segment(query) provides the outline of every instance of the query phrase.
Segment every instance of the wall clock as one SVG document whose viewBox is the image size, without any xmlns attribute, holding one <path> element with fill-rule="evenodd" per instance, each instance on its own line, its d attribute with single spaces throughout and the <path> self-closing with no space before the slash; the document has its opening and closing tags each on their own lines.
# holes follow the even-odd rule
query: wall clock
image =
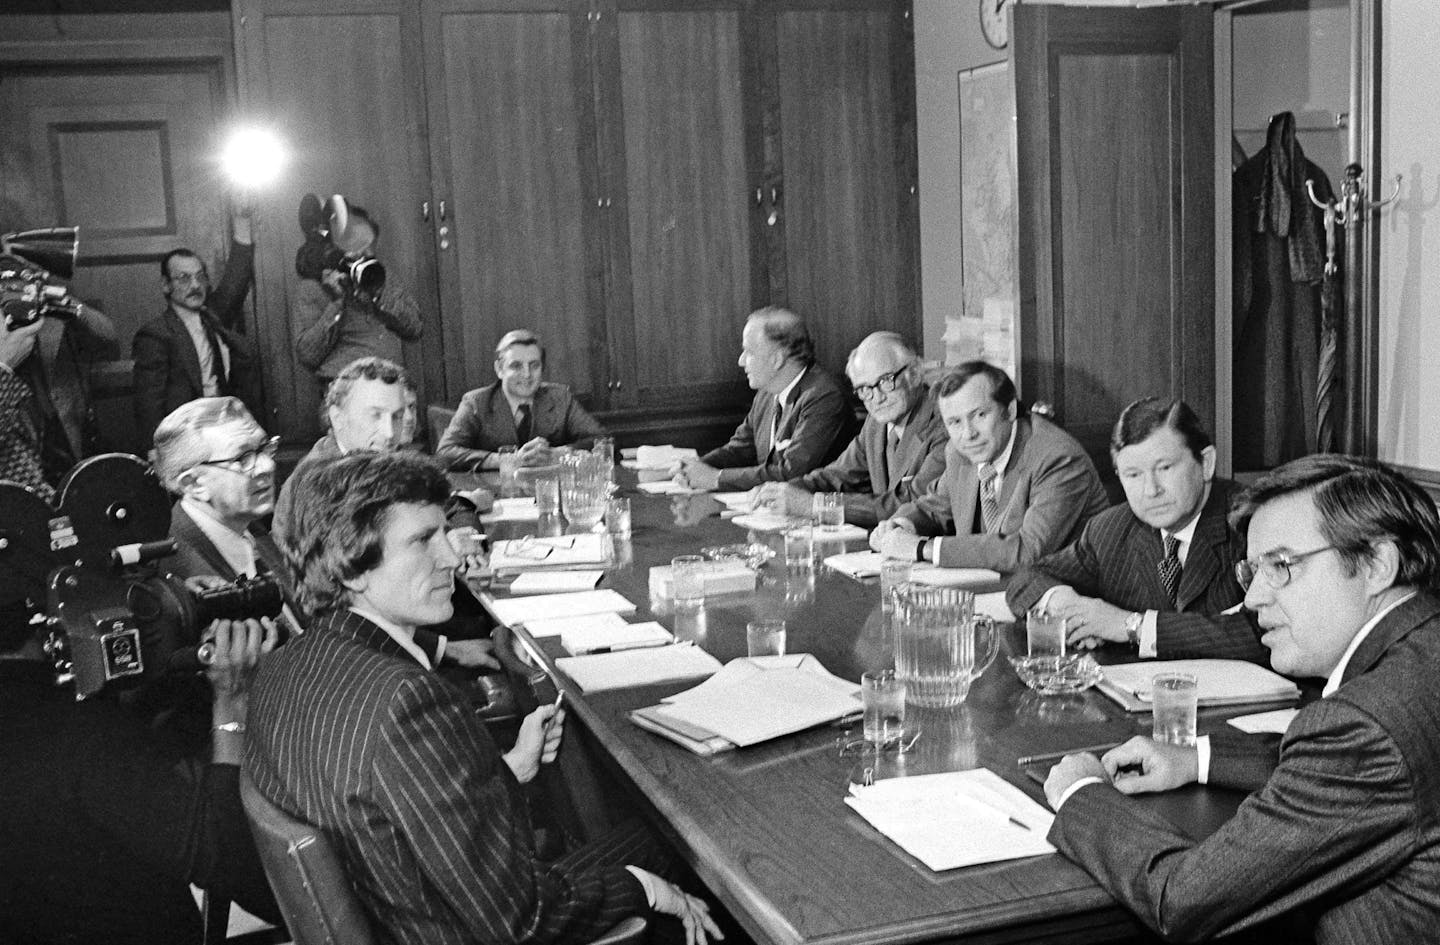
<svg viewBox="0 0 1440 945">
<path fill-rule="evenodd" d="M 989 45 L 997 49 L 1004 49 L 1009 43 L 1008 19 L 1007 14 L 1013 0 L 979 0 L 979 18 L 982 35 Z"/>
</svg>

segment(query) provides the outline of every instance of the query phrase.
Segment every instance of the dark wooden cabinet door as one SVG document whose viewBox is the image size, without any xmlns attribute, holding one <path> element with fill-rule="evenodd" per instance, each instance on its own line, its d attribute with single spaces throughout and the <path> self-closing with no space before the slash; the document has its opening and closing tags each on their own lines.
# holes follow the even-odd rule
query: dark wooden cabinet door
<svg viewBox="0 0 1440 945">
<path fill-rule="evenodd" d="M 266 116 L 290 146 L 291 162 L 281 183 L 261 196 L 265 230 L 257 239 L 257 307 L 268 397 L 279 414 L 279 432 L 299 438 L 318 434 L 318 382 L 294 357 L 294 339 L 306 328 L 292 306 L 299 280 L 294 269 L 295 252 L 303 241 L 295 216 L 302 195 L 340 193 L 368 210 L 382 228 L 378 249 L 381 260 L 415 295 L 425 320 L 422 341 L 406 345 L 406 365 L 421 386 L 421 398 L 437 400 L 446 389 L 441 324 L 430 228 L 422 213 L 422 203 L 431 200 L 418 7 L 414 0 L 236 0 L 235 26 L 243 108 L 247 113 Z"/>
<path fill-rule="evenodd" d="M 453 403 L 468 389 L 493 382 L 494 342 L 511 328 L 530 327 L 542 335 L 547 351 L 547 377 L 570 385 L 591 407 L 603 407 L 609 373 L 601 247 L 595 237 L 600 208 L 595 207 L 594 110 L 589 77 L 588 19 L 583 6 L 570 0 L 430 0 L 425 5 L 425 42 L 436 198 L 445 202 L 446 218 L 436 230 L 445 316 L 446 361 L 453 376 L 449 400 Z"/>
<path fill-rule="evenodd" d="M 1021 382 L 1024 398 L 1054 402 L 1063 424 L 1091 450 L 1102 470 L 1110 470 L 1106 442 L 1120 408 L 1139 396 L 1182 396 L 1215 429 L 1213 82 L 1211 14 L 1206 6 L 1103 10 L 1021 4 L 1014 8 L 1013 60 L 1016 89 L 1020 221 L 1019 254 Z"/>
<path fill-rule="evenodd" d="M 812 324 L 822 364 L 838 372 L 851 348 L 867 333 L 881 329 L 897 330 L 918 340 L 919 318 L 913 68 L 913 47 L 908 4 L 886 1 L 790 0 L 760 7 L 761 33 L 770 47 L 762 72 L 766 86 L 766 221 L 771 243 L 769 257 L 773 298 L 803 314 Z"/>
</svg>

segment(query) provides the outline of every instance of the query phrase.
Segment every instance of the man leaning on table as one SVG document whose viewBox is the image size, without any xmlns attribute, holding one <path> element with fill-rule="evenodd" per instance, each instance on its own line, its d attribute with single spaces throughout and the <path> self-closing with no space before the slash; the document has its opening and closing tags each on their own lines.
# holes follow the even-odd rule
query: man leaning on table
<svg viewBox="0 0 1440 945">
<path fill-rule="evenodd" d="M 861 431 L 834 461 L 795 480 L 761 484 L 754 505 L 800 516 L 809 515 L 813 492 L 836 492 L 844 494 L 845 521 L 870 529 L 906 502 L 922 496 L 943 471 L 946 434 L 930 392 L 921 375 L 918 356 L 901 335 L 884 330 L 867 336 L 851 353 L 845 370 L 868 413 Z"/>
<path fill-rule="evenodd" d="M 1085 522 L 1109 504 L 1095 468 L 1079 442 L 1046 418 L 1030 415 L 1020 404 L 1013 381 L 1003 370 L 982 361 L 970 361 L 952 368 L 935 386 L 938 408 L 949 437 L 944 472 L 927 494 L 902 506 L 871 533 L 870 546 L 888 557 L 931 562 L 944 567 L 990 568 L 1006 575 L 1075 539 Z"/>
<path fill-rule="evenodd" d="M 1190 941 L 1244 928 L 1282 914 L 1311 926 L 1319 945 L 1432 942 L 1440 921 L 1440 697 L 1434 678 L 1440 659 L 1440 525 L 1433 501 L 1416 484 L 1375 460 L 1319 454 L 1296 460 L 1259 479 L 1240 499 L 1234 518 L 1251 556 L 1237 568 L 1248 608 L 1256 612 L 1274 669 L 1288 675 L 1326 678 L 1322 697 L 1299 711 L 1280 741 L 1230 732 L 1203 738 L 1196 748 L 1167 746 L 1139 737 L 1103 756 L 1072 754 L 1052 769 L 1044 790 L 1057 815 L 1049 837 L 1064 854 L 1088 870 L 1106 890 L 1166 938 Z M 1252 791 L 1231 819 L 1205 840 L 1195 841 L 1128 795 L 1170 789 L 1195 781 Z"/>
<path fill-rule="evenodd" d="M 604 428 L 577 401 L 568 386 L 543 381 L 546 353 L 537 334 L 522 328 L 505 333 L 495 348 L 496 383 L 466 393 L 437 445 L 436 456 L 453 471 L 499 470 L 499 450 L 503 447 L 515 447 L 519 466 L 540 466 L 552 462 L 554 447 L 570 445 L 588 449 L 595 438 L 606 434 Z"/>
<path fill-rule="evenodd" d="M 1198 657 L 1234 658 L 1263 662 L 1266 656 L 1252 613 L 1236 612 L 1244 594 L 1235 577 L 1234 564 L 1243 558 L 1243 543 L 1226 521 L 1235 484 L 1214 476 L 1216 450 L 1193 410 L 1183 401 L 1146 397 L 1124 408 L 1111 434 L 1111 455 L 1127 500 L 1091 518 L 1075 542 L 1021 570 L 1009 583 L 1007 601 L 1018 615 L 1037 604 L 1068 619 L 1069 641 L 1086 648 L 1109 642 L 1131 645 L 1141 657 L 1183 658 Z"/>
<path fill-rule="evenodd" d="M 502 755 L 472 708 L 468 694 L 436 674 L 413 638 L 418 625 L 441 623 L 451 614 L 451 588 L 459 561 L 446 538 L 444 508 L 451 488 L 436 462 L 414 454 L 361 452 L 312 466 L 297 475 L 294 521 L 283 538 L 286 555 L 297 567 L 297 595 L 312 619 L 310 631 L 270 656 L 257 678 L 251 698 L 245 770 L 268 800 L 331 836 L 379 940 L 398 943 L 589 942 L 625 916 L 660 912 L 680 919 L 688 945 L 704 945 L 708 934 L 720 938 L 705 904 L 656 874 L 669 868 L 669 857 L 639 821 L 630 822 L 552 862 L 537 857 L 525 785 L 559 752 L 564 711 L 545 704 L 522 720 L 514 748 Z"/>
<path fill-rule="evenodd" d="M 855 419 L 839 382 L 815 362 L 814 344 L 804 321 L 795 313 L 779 307 L 766 307 L 750 314 L 742 332 L 742 350 L 737 363 L 745 372 L 749 386 L 756 391 L 750 411 L 726 444 L 695 460 L 685 460 L 675 479 L 690 488 L 745 490 L 767 481 L 786 481 L 805 474 L 837 457 L 853 435 Z"/>
</svg>

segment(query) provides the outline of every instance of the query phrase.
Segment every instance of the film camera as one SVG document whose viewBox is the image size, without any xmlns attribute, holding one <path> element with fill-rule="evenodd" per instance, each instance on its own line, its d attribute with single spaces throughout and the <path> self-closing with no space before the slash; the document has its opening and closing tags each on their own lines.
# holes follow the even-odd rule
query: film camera
<svg viewBox="0 0 1440 945">
<path fill-rule="evenodd" d="M 21 621 L 44 624 L 45 648 L 54 665 L 58 682 L 73 682 L 76 699 L 86 699 L 108 689 L 137 688 L 175 674 L 193 673 L 209 663 L 211 649 L 202 637 L 211 620 L 272 617 L 282 612 L 283 598 L 278 582 L 269 577 L 198 589 L 165 571 L 165 559 L 175 551 L 169 535 L 170 499 L 147 465 L 127 454 L 107 454 L 84 460 L 69 473 L 59 489 L 60 502 L 54 509 L 27 488 L 0 481 L 0 614 L 12 624 Z"/>
<path fill-rule="evenodd" d="M 306 239 L 296 255 L 296 271 L 301 277 L 321 281 L 326 269 L 341 273 L 346 291 L 362 299 L 377 300 L 384 287 L 386 276 L 385 266 L 373 255 L 372 249 L 378 229 L 363 208 L 349 204 L 341 194 L 332 195 L 323 204 L 315 194 L 307 194 L 301 201 L 299 216 L 300 228 Z"/>
<path fill-rule="evenodd" d="M 56 279 L 68 279 L 73 275 L 78 246 L 78 227 L 63 227 L 10 233 L 0 236 L 0 311 L 8 330 L 26 327 L 44 317 L 74 318 L 80 314 L 81 303 L 69 295 L 67 287 Z"/>
</svg>

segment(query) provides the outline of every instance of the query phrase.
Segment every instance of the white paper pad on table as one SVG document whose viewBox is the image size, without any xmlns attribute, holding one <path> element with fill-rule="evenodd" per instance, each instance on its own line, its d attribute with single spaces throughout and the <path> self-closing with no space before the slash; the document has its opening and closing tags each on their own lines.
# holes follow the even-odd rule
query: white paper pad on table
<svg viewBox="0 0 1440 945">
<path fill-rule="evenodd" d="M 1006 602 L 1006 596 L 1004 591 L 976 594 L 974 609 L 976 614 L 988 616 L 999 623 L 1010 623 L 1016 620 L 1014 613 Z"/>
<path fill-rule="evenodd" d="M 560 593 L 576 592 L 594 589 L 603 575 L 604 570 L 544 571 L 534 570 L 519 574 L 508 588 L 509 592 L 514 595 Z"/>
<path fill-rule="evenodd" d="M 973 865 L 1047 854 L 1057 852 L 1045 839 L 1054 816 L 1018 789 L 987 769 L 980 768 L 964 771 L 887 779 L 865 786 L 853 785 L 846 803 L 891 840 L 935 872 Z"/>
<path fill-rule="evenodd" d="M 679 483 L 672 479 L 647 482 L 643 481 L 637 484 L 637 488 L 642 492 L 653 495 L 688 495 L 703 491 L 690 488 Z"/>
<path fill-rule="evenodd" d="M 629 468 L 666 468 L 674 465 L 685 459 L 694 459 L 699 457 L 696 450 L 692 448 L 678 448 L 672 445 L 641 445 L 637 450 L 633 461 L 635 465 Z"/>
<path fill-rule="evenodd" d="M 1228 724 L 1248 733 L 1267 733 L 1284 734 L 1300 709 L 1288 708 L 1239 716 L 1228 720 Z"/>
<path fill-rule="evenodd" d="M 572 625 L 561 633 L 562 646 L 572 655 L 580 655 L 602 652 L 616 652 L 632 649 L 665 645 L 674 642 L 674 636 L 658 622 L 651 621 L 639 623 L 623 623 L 607 627 L 588 627 Z"/>
<path fill-rule="evenodd" d="M 561 636 L 569 632 L 592 632 L 596 633 L 613 632 L 616 628 L 629 626 L 628 622 L 618 613 L 612 611 L 591 614 L 545 619 L 528 619 L 523 622 L 526 630 L 532 637 L 538 638 L 552 636 Z"/>
<path fill-rule="evenodd" d="M 1153 676 L 1162 673 L 1177 672 L 1194 674 L 1198 680 L 1198 702 L 1200 706 L 1210 706 L 1295 700 L 1299 698 L 1299 689 L 1293 682 L 1261 666 L 1241 660 L 1213 659 L 1146 661 L 1105 666 L 1099 688 L 1129 711 L 1149 711 Z"/>
<path fill-rule="evenodd" d="M 822 560 L 825 565 L 850 577 L 860 579 L 879 576 L 881 572 L 881 566 L 885 558 L 881 553 L 873 551 L 860 551 L 831 555 Z"/>
<path fill-rule="evenodd" d="M 687 643 L 613 653 L 559 658 L 556 662 L 559 669 L 567 674 L 586 692 L 632 687 L 711 675 L 721 668 L 719 661 L 699 647 Z"/>
<path fill-rule="evenodd" d="M 742 491 L 738 492 L 714 492 L 711 497 L 715 499 L 730 509 L 749 510 L 753 498 L 751 491 Z"/>
<path fill-rule="evenodd" d="M 579 616 L 604 612 L 631 613 L 636 609 L 635 604 L 614 590 L 603 589 L 576 593 L 540 595 L 497 599 L 491 603 L 496 619 L 506 625 L 524 624 L 528 627 L 535 621 Z"/>
<path fill-rule="evenodd" d="M 868 531 L 862 527 L 847 522 L 837 527 L 821 526 L 816 526 L 813 531 L 813 538 L 816 543 L 836 543 L 865 540 L 868 535 Z"/>
<path fill-rule="evenodd" d="M 480 516 L 481 521 L 485 523 L 504 521 L 539 521 L 539 511 L 534 497 L 497 498 L 492 509 Z"/>
<path fill-rule="evenodd" d="M 914 566 L 911 573 L 911 583 L 941 587 L 956 587 L 964 589 L 971 589 L 979 587 L 991 587 L 1001 582 L 1001 573 L 990 569 L 978 568 L 947 568 L 921 563 Z"/>
<path fill-rule="evenodd" d="M 609 536 L 596 534 L 581 534 L 549 537 L 533 537 L 495 542 L 490 564 L 494 571 L 580 567 L 610 564 L 611 550 Z"/>
</svg>

